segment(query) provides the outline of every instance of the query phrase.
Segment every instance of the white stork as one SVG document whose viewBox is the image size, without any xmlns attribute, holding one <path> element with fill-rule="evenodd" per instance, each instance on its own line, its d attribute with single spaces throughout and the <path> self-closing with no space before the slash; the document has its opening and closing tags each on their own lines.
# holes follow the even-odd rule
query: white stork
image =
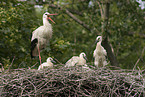
<svg viewBox="0 0 145 97">
<path fill-rule="evenodd" d="M 65 63 L 65 67 L 69 67 L 77 65 L 82 65 L 86 64 L 86 59 L 87 61 L 86 55 L 83 51 L 79 56 L 74 56 Z"/>
<path fill-rule="evenodd" d="M 107 52 L 106 51 L 101 44 L 102 40 L 102 36 L 98 36 L 96 39 L 96 42 L 99 41 L 97 44 L 96 49 L 95 49 L 93 54 L 94 58 L 95 58 L 94 63 L 97 67 L 101 67 L 107 65 L 106 57 L 104 56 L 107 56 Z"/>
<path fill-rule="evenodd" d="M 50 57 L 48 57 L 46 61 L 47 62 L 42 63 L 39 67 L 38 70 L 40 70 L 44 69 L 44 67 L 54 68 L 53 67 L 53 63 L 57 63 Z"/>
<path fill-rule="evenodd" d="M 55 22 L 49 17 L 53 15 L 58 15 L 56 14 L 51 14 L 47 12 L 43 14 L 43 26 L 38 27 L 35 31 L 32 32 L 31 45 L 31 58 L 35 57 L 33 56 L 38 56 L 39 55 L 40 64 L 41 64 L 41 60 L 40 51 L 43 50 L 51 38 L 52 36 L 52 31 L 53 33 L 52 28 L 52 27 L 48 20 L 48 19 L 52 21 L 54 24 Z"/>
</svg>

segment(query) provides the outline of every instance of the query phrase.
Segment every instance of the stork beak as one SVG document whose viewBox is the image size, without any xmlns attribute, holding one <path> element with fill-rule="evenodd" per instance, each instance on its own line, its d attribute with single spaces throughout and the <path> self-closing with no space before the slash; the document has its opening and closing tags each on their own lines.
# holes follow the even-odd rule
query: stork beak
<svg viewBox="0 0 145 97">
<path fill-rule="evenodd" d="M 51 60 L 51 62 L 56 63 L 54 60 Z"/>
<path fill-rule="evenodd" d="M 58 14 L 50 14 L 46 16 L 49 18 L 48 19 L 52 21 L 54 23 L 55 23 L 49 16 L 56 15 Z"/>
<path fill-rule="evenodd" d="M 83 56 L 85 60 L 88 60 L 86 56 Z"/>
<path fill-rule="evenodd" d="M 98 41 L 96 38 L 95 45 Z"/>
</svg>

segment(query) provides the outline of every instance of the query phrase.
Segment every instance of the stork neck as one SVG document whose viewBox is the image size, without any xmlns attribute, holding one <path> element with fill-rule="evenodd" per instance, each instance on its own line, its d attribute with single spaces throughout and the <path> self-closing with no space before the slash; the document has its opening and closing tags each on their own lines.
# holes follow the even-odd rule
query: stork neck
<svg viewBox="0 0 145 97">
<path fill-rule="evenodd" d="M 43 21 L 43 25 L 46 26 L 50 26 L 51 25 L 48 20 L 44 18 Z"/>
<path fill-rule="evenodd" d="M 97 46 L 101 46 L 101 42 L 103 41 L 99 41 L 97 44 Z"/>
</svg>

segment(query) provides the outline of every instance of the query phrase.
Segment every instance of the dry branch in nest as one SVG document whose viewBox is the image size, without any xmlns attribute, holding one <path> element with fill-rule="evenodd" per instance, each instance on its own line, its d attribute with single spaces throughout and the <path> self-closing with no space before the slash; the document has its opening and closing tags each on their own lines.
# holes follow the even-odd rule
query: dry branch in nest
<svg viewBox="0 0 145 97">
<path fill-rule="evenodd" d="M 49 69 L 47 68 L 42 71 L 35 70 L 29 69 L 16 69 L 10 72 L 11 73 L 6 73 L 4 72 L 0 74 L 0 96 L 3 97 L 13 96 L 14 97 L 22 96 L 37 97 L 51 97 L 55 96 L 64 97 L 89 96 L 94 97 L 110 97 L 108 96 L 115 97 L 124 97 L 137 96 L 137 97 L 141 96 L 141 97 L 145 96 L 145 81 L 144 79 L 145 75 L 141 73 L 145 72 L 143 71 L 137 71 L 121 70 L 123 69 L 117 70 L 111 70 L 107 67 L 103 68 L 96 69 L 98 68 L 91 67 L 92 70 L 87 70 L 83 68 L 78 66 L 79 67 L 66 68 L 62 67 L 58 69 Z"/>
</svg>

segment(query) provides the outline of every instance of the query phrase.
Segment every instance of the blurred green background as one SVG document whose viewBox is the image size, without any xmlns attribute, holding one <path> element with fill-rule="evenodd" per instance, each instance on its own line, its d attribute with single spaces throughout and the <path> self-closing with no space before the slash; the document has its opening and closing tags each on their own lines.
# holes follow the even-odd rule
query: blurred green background
<svg viewBox="0 0 145 97">
<path fill-rule="evenodd" d="M 27 68 L 32 66 L 37 63 L 37 64 L 34 68 L 38 68 L 39 64 L 39 58 L 31 59 L 30 55 L 31 41 L 31 35 L 33 31 L 37 28 L 42 25 L 42 17 L 43 13 L 47 11 L 50 13 L 58 13 L 58 16 L 52 16 L 52 18 L 55 22 L 55 24 L 51 23 L 53 27 L 53 35 L 51 40 L 47 47 L 41 53 L 42 58 L 42 62 L 45 62 L 48 57 L 56 58 L 59 62 L 64 64 L 70 58 L 75 55 L 79 55 L 81 52 L 85 52 L 87 56 L 88 60 L 87 62 L 89 65 L 93 65 L 93 52 L 96 46 L 95 40 L 98 35 L 103 35 L 102 31 L 103 21 L 102 17 L 102 12 L 104 12 L 104 4 L 109 3 L 110 7 L 109 8 L 108 33 L 107 35 L 109 43 L 111 47 L 112 51 L 116 58 L 120 67 L 127 69 L 132 69 L 136 65 L 140 67 L 141 69 L 145 69 L 145 51 L 144 53 L 145 45 L 145 9 L 141 9 L 140 4 L 135 0 L 75 0 L 1 0 L 0 3 L 0 61 L 3 65 L 5 69 L 9 67 L 13 59 L 14 59 L 13 63 L 12 68 Z M 84 24 L 80 24 L 70 16 L 67 12 L 71 13 L 74 16 L 80 21 Z"/>
</svg>

